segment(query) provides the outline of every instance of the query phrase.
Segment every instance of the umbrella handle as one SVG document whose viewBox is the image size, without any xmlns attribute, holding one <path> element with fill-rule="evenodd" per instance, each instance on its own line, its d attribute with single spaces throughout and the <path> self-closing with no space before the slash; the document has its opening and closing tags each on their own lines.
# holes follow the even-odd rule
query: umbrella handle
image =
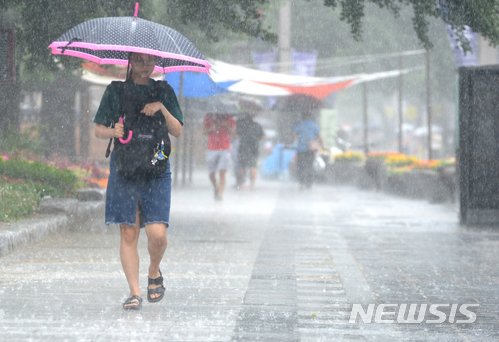
<svg viewBox="0 0 499 342">
<path fill-rule="evenodd" d="M 119 138 L 119 140 L 122 144 L 126 144 L 129 143 L 132 138 L 133 134 L 133 133 L 130 129 L 128 136 L 129 137 L 125 140 L 121 138 Z M 121 117 L 120 116 L 119 123 L 123 124 L 123 118 Z"/>
</svg>

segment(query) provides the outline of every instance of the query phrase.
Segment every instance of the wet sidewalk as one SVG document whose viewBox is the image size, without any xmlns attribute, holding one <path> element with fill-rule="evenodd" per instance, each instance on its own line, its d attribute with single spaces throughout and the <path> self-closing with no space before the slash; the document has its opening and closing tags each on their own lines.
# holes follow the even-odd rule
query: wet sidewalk
<svg viewBox="0 0 499 342">
<path fill-rule="evenodd" d="M 47 238 L 37 244 L 0 258 L 0 341 L 13 341 L 329 341 L 499 341 L 499 266 L 499 227 L 471 228 L 458 225 L 458 208 L 456 204 L 432 204 L 349 187 L 318 185 L 308 192 L 300 192 L 293 182 L 259 180 L 255 190 L 234 190 L 230 177 L 223 202 L 215 202 L 205 173 L 195 172 L 193 185 L 174 188 L 169 245 L 162 266 L 166 289 L 165 299 L 156 305 L 145 302 L 140 312 L 125 312 L 120 306 L 129 294 L 119 258 L 119 238 L 117 226 L 105 227 L 97 217 L 89 217 L 88 222 Z M 441 304 L 436 316 L 427 311 L 420 323 L 399 323 L 396 310 L 415 303 L 418 315 L 423 305 Z M 148 259 L 145 233 L 140 238 L 141 286 L 145 298 Z M 350 323 L 353 305 L 362 305 L 365 320 L 369 322 L 368 305 L 374 304 L 370 323 L 365 323 L 360 314 Z M 474 304 L 468 309 L 477 316 L 473 323 L 456 323 L 471 320 L 459 310 L 463 304 Z M 445 319 L 440 323 L 430 323 L 443 315 Z M 379 309 L 381 304 L 390 305 L 383 310 Z"/>
</svg>

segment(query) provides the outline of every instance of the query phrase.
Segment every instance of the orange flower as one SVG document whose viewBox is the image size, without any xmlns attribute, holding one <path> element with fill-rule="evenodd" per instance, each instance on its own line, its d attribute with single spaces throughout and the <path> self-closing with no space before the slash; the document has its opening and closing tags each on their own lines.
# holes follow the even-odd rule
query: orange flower
<svg viewBox="0 0 499 342">
<path fill-rule="evenodd" d="M 367 155 L 368 157 L 373 156 L 371 157 L 380 156 L 386 156 L 395 155 L 399 155 L 402 153 L 391 151 L 375 151 L 371 152 L 368 152 Z"/>
<path fill-rule="evenodd" d="M 100 188 L 105 189 L 107 188 L 108 178 L 92 178 L 88 180 L 89 185 L 92 186 L 92 185 Z"/>
<path fill-rule="evenodd" d="M 368 152 L 367 154 L 367 158 L 370 159 L 386 160 L 386 158 L 390 156 L 401 155 L 401 153 L 392 151 L 374 151 L 372 152 Z"/>
<path fill-rule="evenodd" d="M 437 168 L 439 166 L 440 162 L 439 160 L 430 160 L 426 161 L 418 161 L 414 163 L 414 169 L 427 170 L 433 170 Z"/>
</svg>

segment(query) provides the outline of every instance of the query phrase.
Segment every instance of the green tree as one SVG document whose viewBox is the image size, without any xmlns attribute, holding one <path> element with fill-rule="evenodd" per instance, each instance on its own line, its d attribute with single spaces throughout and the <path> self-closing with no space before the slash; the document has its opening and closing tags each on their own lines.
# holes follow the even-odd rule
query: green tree
<svg viewBox="0 0 499 342">
<path fill-rule="evenodd" d="M 41 70 L 56 70 L 61 62 L 73 69 L 76 63 L 70 58 L 55 59 L 47 51 L 46 47 L 68 29 L 85 20 L 102 16 L 111 16 L 132 15 L 135 0 L 92 0 L 78 1 L 56 0 L 0 0 L 1 8 L 15 10 L 14 14 L 18 48 L 18 60 L 23 62 L 22 70 L 28 72 L 35 71 L 38 76 Z M 412 25 L 419 40 L 426 49 L 433 46 L 429 30 L 432 19 L 437 18 L 450 25 L 456 30 L 457 37 L 462 43 L 463 48 L 469 50 L 470 46 L 463 34 L 466 25 L 489 40 L 494 45 L 499 45 L 499 8 L 497 1 L 485 0 L 480 1 L 457 0 L 320 0 L 325 7 L 341 10 L 339 19 L 349 24 L 351 36 L 360 41 L 365 35 L 364 29 L 367 4 L 373 4 L 391 13 L 396 17 L 409 9 L 412 13 Z M 263 18 L 264 11 L 275 3 L 268 0 L 142 0 L 140 16 L 146 19 L 154 19 L 173 27 L 188 27 L 190 31 L 210 42 L 216 42 L 226 36 L 228 32 L 275 41 L 276 35 Z M 334 18 L 338 17 L 333 11 L 322 11 L 330 14 Z M 312 0 L 301 0 L 308 3 Z M 49 77 L 42 72 L 44 78 Z"/>
<path fill-rule="evenodd" d="M 341 7 L 341 20 L 346 21 L 350 26 L 351 32 L 356 39 L 360 40 L 363 34 L 363 27 L 362 20 L 365 15 L 366 3 L 372 3 L 391 12 L 396 17 L 398 17 L 402 8 L 407 7 L 411 8 L 413 12 L 412 23 L 414 29 L 418 37 L 423 44 L 425 48 L 430 49 L 433 45 L 428 33 L 431 18 L 439 18 L 456 30 L 456 38 L 461 42 L 463 49 L 469 51 L 470 47 L 469 43 L 464 34 L 465 27 L 468 26 L 475 32 L 480 34 L 489 40 L 496 47 L 499 43 L 499 5 L 497 1 L 489 0 L 436 0 L 324 0 L 324 5 L 333 8 Z"/>
<path fill-rule="evenodd" d="M 23 76 L 40 81 L 50 81 L 54 72 L 60 69 L 61 64 L 71 70 L 78 66 L 81 62 L 74 58 L 57 58 L 51 55 L 47 49 L 48 45 L 70 28 L 88 19 L 103 16 L 123 15 L 126 10 L 133 11 L 133 1 L 108 1 L 96 0 L 76 1 L 39 0 L 35 1 L 12 1 L 12 6 L 18 11 L 20 20 L 16 23 L 17 52 L 21 60 Z"/>
</svg>

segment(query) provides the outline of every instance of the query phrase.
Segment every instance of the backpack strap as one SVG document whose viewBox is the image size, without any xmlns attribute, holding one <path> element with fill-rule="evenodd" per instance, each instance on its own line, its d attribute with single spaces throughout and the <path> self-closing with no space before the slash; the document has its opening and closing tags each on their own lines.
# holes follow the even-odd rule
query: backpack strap
<svg viewBox="0 0 499 342">
<path fill-rule="evenodd" d="M 120 102 L 120 114 L 122 114 L 123 113 L 122 102 L 125 86 L 126 80 L 125 82 L 119 81 L 112 81 L 111 84 L 116 90 L 119 96 Z"/>
<path fill-rule="evenodd" d="M 120 101 L 120 116 L 122 116 L 123 112 L 123 107 L 121 103 L 123 96 L 124 86 L 124 82 L 118 81 L 112 81 L 110 85 L 116 88 L 119 95 Z M 111 145 L 113 141 L 113 138 L 110 138 L 105 154 L 105 157 L 108 158 L 110 154 L 111 150 Z M 112 121 L 110 128 L 114 128 L 114 121 Z"/>
</svg>

